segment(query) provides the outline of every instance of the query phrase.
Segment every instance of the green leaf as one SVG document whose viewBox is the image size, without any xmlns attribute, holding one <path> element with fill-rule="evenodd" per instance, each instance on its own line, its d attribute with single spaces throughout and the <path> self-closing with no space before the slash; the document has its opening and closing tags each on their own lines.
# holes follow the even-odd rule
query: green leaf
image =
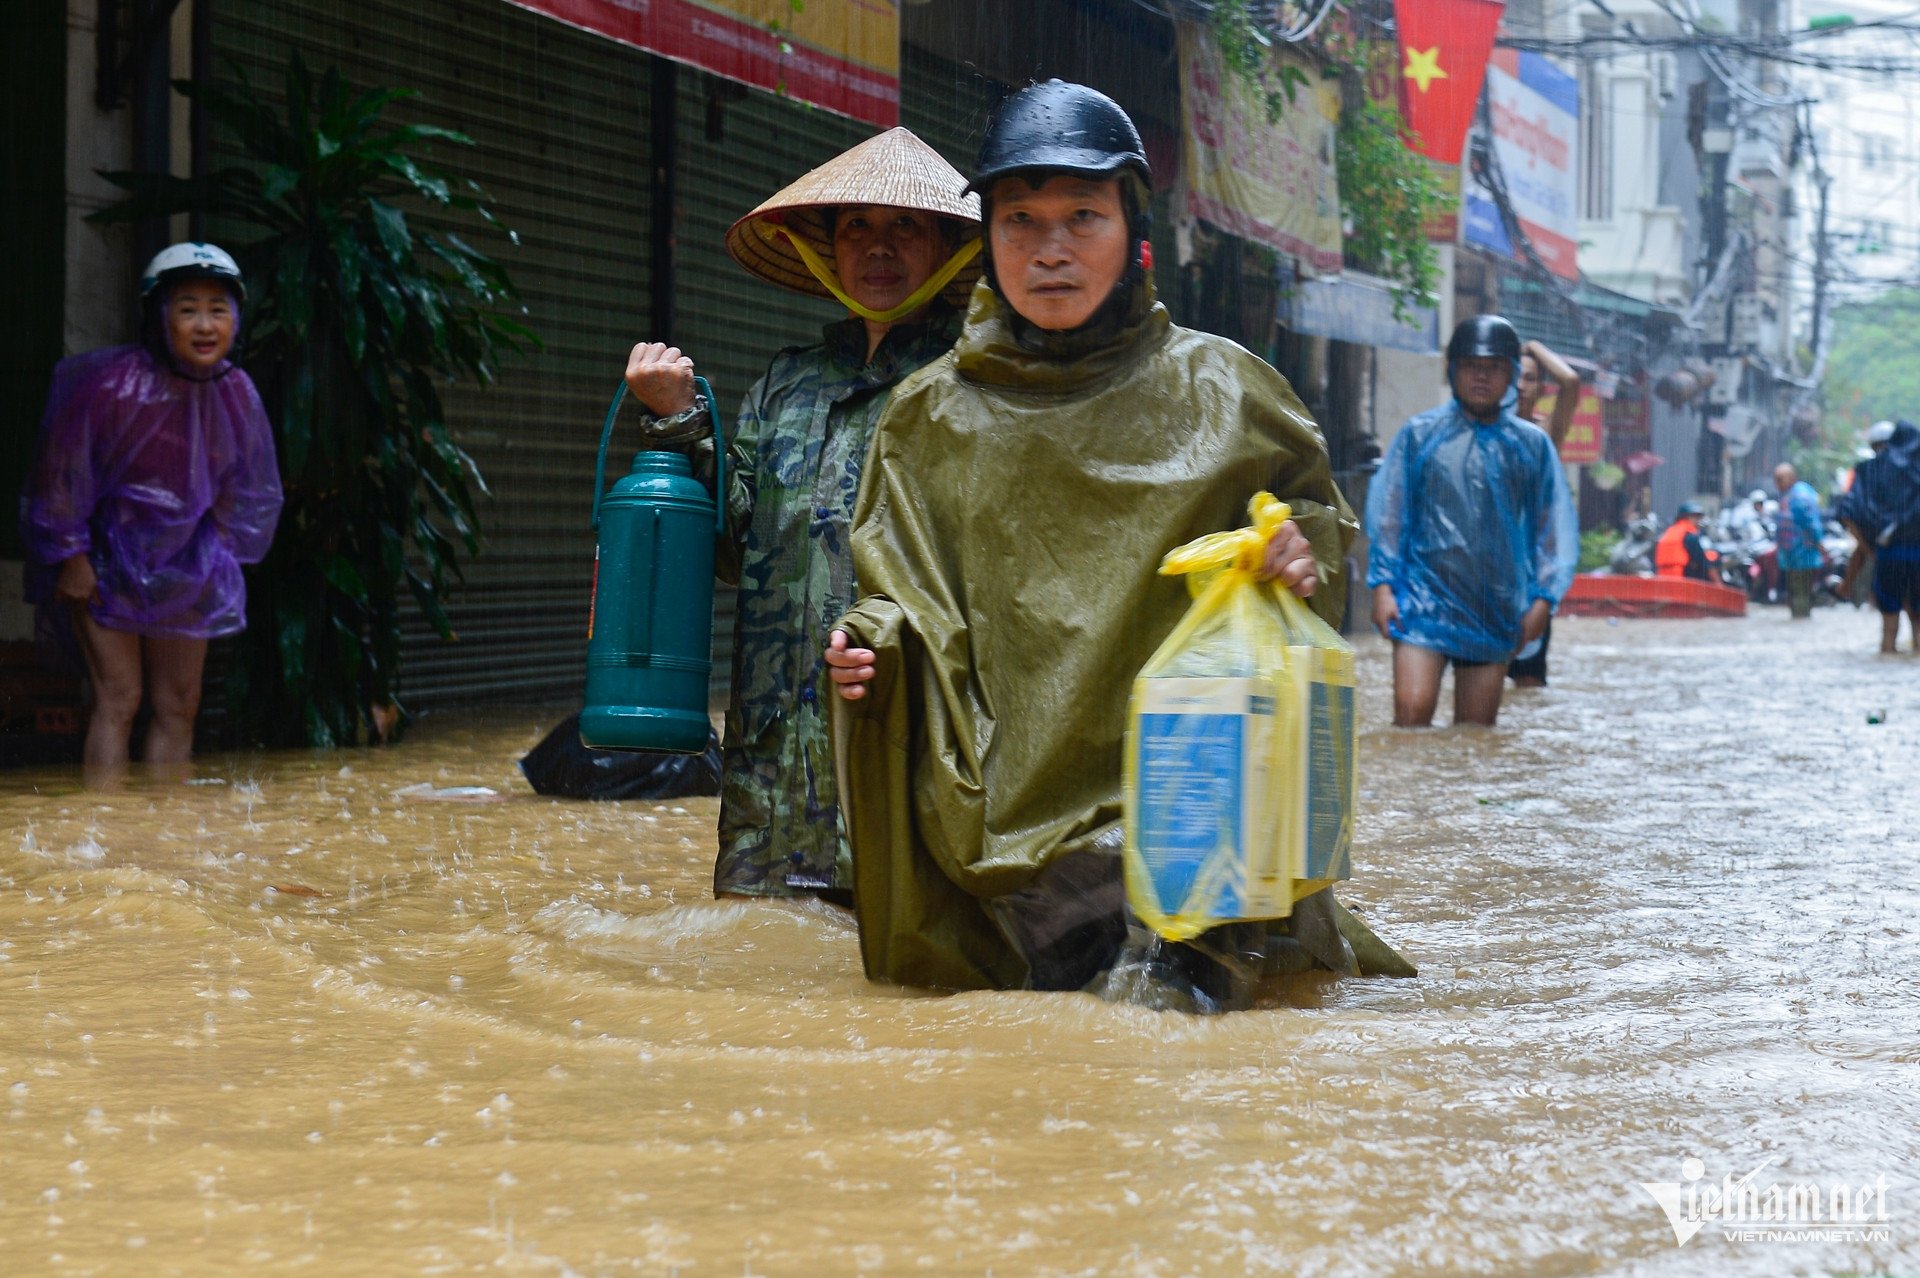
<svg viewBox="0 0 1920 1278">
<path fill-rule="evenodd" d="M 406 304 L 400 292 L 385 274 L 374 270 L 367 276 L 370 287 L 379 303 L 392 331 L 397 334 L 404 329 L 407 317 Z"/>
<path fill-rule="evenodd" d="M 379 240 L 389 256 L 395 263 L 403 263 L 411 256 L 413 239 L 402 211 L 378 199 L 369 199 L 368 206 Z"/>
<path fill-rule="evenodd" d="M 428 621 L 442 639 L 452 640 L 457 638 L 450 621 L 439 599 L 435 585 L 411 567 L 406 572 L 406 578 L 415 600 Z"/>
<path fill-rule="evenodd" d="M 267 174 L 261 185 L 261 196 L 268 201 L 279 201 L 299 186 L 301 179 L 301 172 L 278 164 L 267 165 Z"/>
<path fill-rule="evenodd" d="M 460 131 L 427 124 L 411 124 L 394 128 L 382 136 L 382 143 L 390 147 L 395 147 L 418 141 L 445 141 L 464 146 L 476 145 L 472 137 Z M 477 193 L 480 189 L 476 184 L 468 183 Z"/>
<path fill-rule="evenodd" d="M 325 580 L 337 590 L 364 606 L 368 601 L 367 587 L 358 569 L 351 561 L 340 555 L 335 555 L 328 560 L 324 569 Z M 336 624 L 341 624 L 340 619 L 335 617 Z"/>
<path fill-rule="evenodd" d="M 444 239 L 439 235 L 428 234 L 421 237 L 429 249 L 454 269 L 461 282 L 468 290 L 484 299 L 491 299 L 494 290 L 475 268 L 463 246 L 457 240 Z"/>
<path fill-rule="evenodd" d="M 382 157 L 382 166 L 407 181 L 419 195 L 441 204 L 447 204 L 451 197 L 451 188 L 445 179 L 423 168 L 410 158 L 403 155 Z"/>
</svg>

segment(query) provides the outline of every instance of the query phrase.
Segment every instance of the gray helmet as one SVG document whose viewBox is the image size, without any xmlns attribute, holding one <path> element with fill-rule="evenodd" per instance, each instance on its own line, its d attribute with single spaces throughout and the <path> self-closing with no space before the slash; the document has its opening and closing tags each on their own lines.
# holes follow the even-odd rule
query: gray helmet
<svg viewBox="0 0 1920 1278">
<path fill-rule="evenodd" d="M 1478 315 L 1462 321 L 1456 328 L 1448 344 L 1446 358 L 1450 365 L 1464 358 L 1492 357 L 1517 362 L 1521 354 L 1521 344 L 1517 331 L 1509 321 L 1499 315 Z"/>
<path fill-rule="evenodd" d="M 1677 508 L 1676 518 L 1689 517 L 1696 519 L 1701 519 L 1705 517 L 1705 510 L 1700 503 L 1693 501 L 1684 501 Z"/>
<path fill-rule="evenodd" d="M 985 194 L 1000 177 L 1023 172 L 1063 173 L 1101 179 L 1131 170 L 1150 188 L 1151 172 L 1140 136 L 1129 115 L 1109 97 L 1088 86 L 1052 79 L 1020 90 L 1002 104 L 987 130 L 968 191 Z"/>
</svg>

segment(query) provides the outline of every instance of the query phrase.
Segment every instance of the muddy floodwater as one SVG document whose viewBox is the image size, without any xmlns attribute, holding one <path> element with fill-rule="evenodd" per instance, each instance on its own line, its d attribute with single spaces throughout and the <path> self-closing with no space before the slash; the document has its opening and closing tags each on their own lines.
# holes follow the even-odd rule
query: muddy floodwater
<svg viewBox="0 0 1920 1278">
<path fill-rule="evenodd" d="M 548 724 L 528 710 L 426 722 L 397 750 L 203 758 L 195 780 L 88 793 L 66 772 L 0 773 L 0 1269 L 9 1274 L 458 1273 L 1177 1275 L 1181 1274 L 1920 1274 L 1920 657 L 1876 658 L 1877 618 L 1828 609 L 1800 626 L 1769 609 L 1741 621 L 1556 623 L 1549 690 L 1513 695 L 1497 731 L 1393 731 L 1385 646 L 1362 640 L 1362 803 L 1350 901 L 1421 967 L 1417 980 L 1295 980 L 1252 1012 L 1201 1020 L 1050 993 L 931 995 L 868 985 L 849 917 L 828 906 L 711 901 L 714 800 L 585 804 L 533 796 L 514 766 Z M 1755 1185 L 1836 1187 L 1869 1218 L 1846 1238 L 1746 1239 L 1712 1219 L 1683 1245 L 1643 1182 L 1694 1190 L 1752 1173 Z"/>
</svg>

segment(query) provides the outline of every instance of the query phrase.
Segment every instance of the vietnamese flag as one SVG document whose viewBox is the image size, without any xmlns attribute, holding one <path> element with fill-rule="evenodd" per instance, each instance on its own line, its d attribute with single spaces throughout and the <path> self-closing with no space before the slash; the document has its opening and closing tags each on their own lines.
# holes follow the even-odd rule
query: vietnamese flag
<svg viewBox="0 0 1920 1278">
<path fill-rule="evenodd" d="M 1405 127 L 1418 139 L 1408 144 L 1418 152 L 1445 164 L 1458 164 L 1477 106 L 1485 71 L 1504 8 L 1504 0 L 1396 0 L 1394 5 L 1401 57 L 1400 85 Z"/>
</svg>

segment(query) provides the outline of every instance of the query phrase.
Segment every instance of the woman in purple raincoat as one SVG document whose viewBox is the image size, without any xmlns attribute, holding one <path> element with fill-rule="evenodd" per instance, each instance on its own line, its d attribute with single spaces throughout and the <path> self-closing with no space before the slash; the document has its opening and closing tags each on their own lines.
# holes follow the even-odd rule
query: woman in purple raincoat
<svg viewBox="0 0 1920 1278">
<path fill-rule="evenodd" d="M 116 769 L 128 761 L 130 728 L 144 694 L 153 712 L 142 755 L 148 763 L 179 764 L 189 759 L 207 641 L 245 627 L 245 592 L 240 565 L 260 561 L 270 546 L 282 500 L 270 425 L 252 380 L 229 361 L 245 291 L 232 257 L 209 244 L 181 243 L 158 254 L 142 280 L 142 344 L 97 351 L 63 360 L 55 370 L 36 466 L 22 501 L 22 533 L 35 567 L 29 578 L 29 601 L 68 611 L 92 678 L 93 698 L 84 755 L 88 771 Z"/>
</svg>

